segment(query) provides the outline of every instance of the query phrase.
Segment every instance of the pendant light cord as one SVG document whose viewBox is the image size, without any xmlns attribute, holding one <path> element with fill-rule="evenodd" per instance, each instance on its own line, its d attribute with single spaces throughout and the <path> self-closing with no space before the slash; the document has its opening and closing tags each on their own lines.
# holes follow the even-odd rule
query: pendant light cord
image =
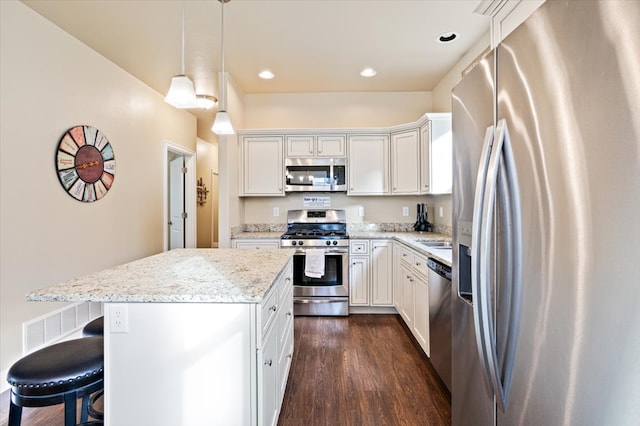
<svg viewBox="0 0 640 426">
<path fill-rule="evenodd" d="M 181 59 L 181 74 L 185 76 L 185 2 L 184 0 L 181 2 L 182 16 L 182 30 L 181 51 L 182 52 Z"/>
<path fill-rule="evenodd" d="M 222 86 L 221 90 L 220 111 L 226 111 L 226 82 L 225 71 L 224 48 L 224 6 L 225 0 L 219 0 L 221 3 L 221 26 L 220 24 L 221 32 L 221 68 L 222 72 L 220 82 Z"/>
</svg>

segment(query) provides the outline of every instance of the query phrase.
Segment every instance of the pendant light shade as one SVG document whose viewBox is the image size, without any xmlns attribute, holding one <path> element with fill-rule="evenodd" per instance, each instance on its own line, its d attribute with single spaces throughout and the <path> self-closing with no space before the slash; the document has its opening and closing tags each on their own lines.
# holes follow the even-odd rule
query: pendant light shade
<svg viewBox="0 0 640 426">
<path fill-rule="evenodd" d="M 221 31 L 221 63 L 220 86 L 220 98 L 219 109 L 217 113 L 211 130 L 218 135 L 231 135 L 235 133 L 232 125 L 230 116 L 226 110 L 227 105 L 226 102 L 226 97 L 227 81 L 224 66 L 224 4 L 231 0 L 218 0 L 221 4 L 221 23 L 220 27 Z"/>
<path fill-rule="evenodd" d="M 185 47 L 185 3 L 184 0 L 182 2 L 182 35 L 181 58 L 182 73 L 172 78 L 170 88 L 165 98 L 165 102 L 166 102 L 177 108 L 183 109 L 190 108 L 194 108 L 198 107 L 193 82 L 185 74 L 184 45 Z"/>
<path fill-rule="evenodd" d="M 230 135 L 234 134 L 234 131 L 229 114 L 225 111 L 218 111 L 215 118 L 212 128 L 213 132 L 219 135 Z"/>
<path fill-rule="evenodd" d="M 177 75 L 172 78 L 170 88 L 165 98 L 165 102 L 166 102 L 177 108 L 193 108 L 197 106 L 195 92 L 193 82 L 186 75 L 180 74 L 182 75 Z"/>
</svg>

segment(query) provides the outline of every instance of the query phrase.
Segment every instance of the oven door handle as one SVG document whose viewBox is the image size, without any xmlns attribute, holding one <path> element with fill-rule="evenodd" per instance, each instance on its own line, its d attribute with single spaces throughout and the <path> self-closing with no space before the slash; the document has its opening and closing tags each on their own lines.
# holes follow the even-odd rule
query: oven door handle
<svg viewBox="0 0 640 426">
<path fill-rule="evenodd" d="M 341 250 L 337 249 L 331 250 L 332 249 L 328 250 L 325 250 L 325 255 L 341 255 L 348 254 L 348 250 Z M 294 253 L 294 255 L 305 255 L 305 250 L 303 249 L 296 249 Z"/>
</svg>

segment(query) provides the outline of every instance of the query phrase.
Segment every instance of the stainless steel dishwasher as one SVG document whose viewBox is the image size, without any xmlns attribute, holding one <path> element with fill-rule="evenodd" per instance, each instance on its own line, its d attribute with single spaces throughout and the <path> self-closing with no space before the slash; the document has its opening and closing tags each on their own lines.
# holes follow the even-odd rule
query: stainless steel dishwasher
<svg viewBox="0 0 640 426">
<path fill-rule="evenodd" d="M 451 339 L 451 267 L 433 258 L 428 258 L 427 264 L 428 269 L 429 307 L 430 346 L 431 362 L 447 388 L 451 391 L 451 350 L 452 346 Z"/>
</svg>

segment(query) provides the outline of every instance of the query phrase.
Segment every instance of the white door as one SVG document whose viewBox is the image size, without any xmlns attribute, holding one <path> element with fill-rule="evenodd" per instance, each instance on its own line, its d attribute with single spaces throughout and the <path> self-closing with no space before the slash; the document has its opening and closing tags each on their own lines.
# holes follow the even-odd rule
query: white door
<svg viewBox="0 0 640 426">
<path fill-rule="evenodd" d="M 185 212 L 184 185 L 184 156 L 180 156 L 170 161 L 169 168 L 169 249 L 181 248 L 185 248 L 185 218 L 183 213 Z"/>
</svg>

